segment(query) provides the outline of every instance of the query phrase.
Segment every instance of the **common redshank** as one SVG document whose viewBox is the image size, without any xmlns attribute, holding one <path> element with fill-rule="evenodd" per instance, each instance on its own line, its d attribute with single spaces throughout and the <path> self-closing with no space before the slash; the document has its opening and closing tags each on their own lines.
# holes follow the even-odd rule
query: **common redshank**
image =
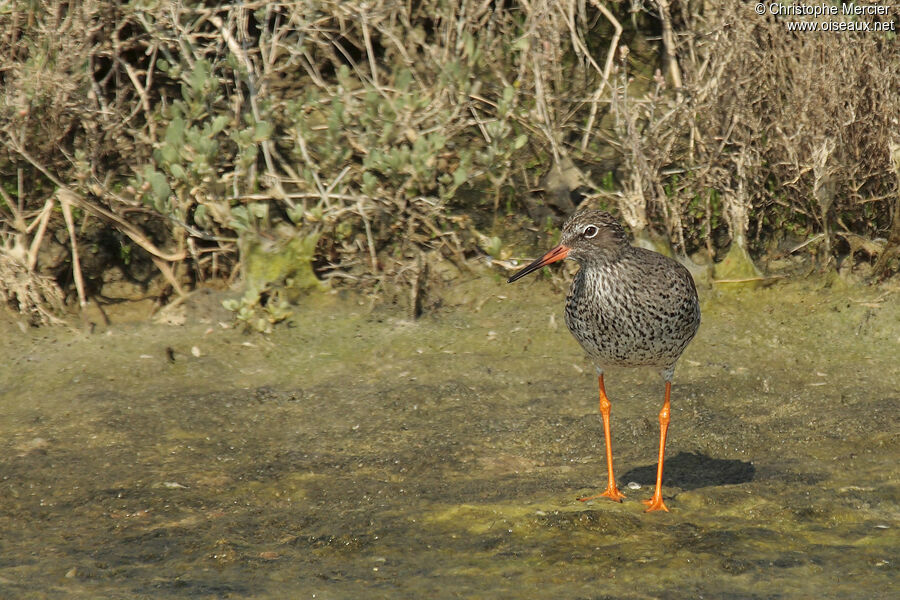
<svg viewBox="0 0 900 600">
<path fill-rule="evenodd" d="M 604 388 L 604 369 L 613 366 L 657 368 L 665 383 L 664 403 L 659 414 L 660 440 L 655 491 L 651 499 L 643 501 L 648 505 L 646 512 L 659 510 L 668 511 L 661 494 L 666 437 L 670 418 L 670 396 L 675 364 L 697 331 L 701 318 L 696 288 L 690 272 L 675 260 L 652 251 L 630 245 L 622 227 L 610 213 L 596 210 L 582 210 L 571 217 L 564 225 L 559 245 L 525 267 L 509 279 L 511 283 L 549 264 L 569 258 L 575 260 L 581 267 L 575 276 L 566 300 L 565 319 L 568 328 L 595 364 L 599 383 L 599 409 L 603 419 L 608 477 L 607 489 L 600 494 L 578 499 L 584 501 L 604 496 L 620 503 L 625 496 L 617 489 L 613 468 L 610 427 L 610 403 Z"/>
</svg>

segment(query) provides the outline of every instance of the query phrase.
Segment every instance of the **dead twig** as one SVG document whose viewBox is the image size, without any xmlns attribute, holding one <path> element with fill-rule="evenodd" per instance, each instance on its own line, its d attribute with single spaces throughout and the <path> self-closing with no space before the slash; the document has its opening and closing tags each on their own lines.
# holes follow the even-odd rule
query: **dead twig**
<svg viewBox="0 0 900 600">
<path fill-rule="evenodd" d="M 79 300 L 79 304 L 82 311 L 86 307 L 87 303 L 83 278 L 78 251 L 77 238 L 78 236 L 75 227 L 71 211 L 71 195 L 60 192 L 59 198 L 65 222 L 69 235 L 72 254 L 72 272 Z"/>
<path fill-rule="evenodd" d="M 7 141 L 6 145 L 17 153 L 57 186 L 59 195 L 65 195 L 66 201 L 98 217 L 115 223 L 120 230 L 145 250 L 157 258 L 171 262 L 176 262 L 184 259 L 187 254 L 183 251 L 173 253 L 163 251 L 158 248 L 142 233 L 133 225 L 109 210 L 84 199 L 67 186 L 14 141 Z"/>
</svg>

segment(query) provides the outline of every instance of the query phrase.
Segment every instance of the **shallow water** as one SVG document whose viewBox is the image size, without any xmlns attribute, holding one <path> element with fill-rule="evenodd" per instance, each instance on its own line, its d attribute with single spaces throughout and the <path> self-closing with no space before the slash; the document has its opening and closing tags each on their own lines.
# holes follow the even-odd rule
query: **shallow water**
<svg viewBox="0 0 900 600">
<path fill-rule="evenodd" d="M 676 370 L 664 494 L 670 513 L 643 514 L 640 500 L 652 494 L 662 384 L 652 371 L 613 371 L 607 375 L 617 476 L 625 503 L 576 501 L 606 483 L 602 429 L 593 370 L 562 322 L 563 292 L 538 278 L 508 287 L 497 277 L 478 277 L 449 291 L 439 312 L 415 322 L 354 297 L 325 296 L 298 311 L 293 323 L 267 338 L 220 327 L 215 295 L 187 307 L 187 325 L 122 324 L 83 333 L 44 329 L 23 334 L 11 323 L 2 324 L 0 391 L 0 598 L 454 598 L 896 598 L 900 536 L 900 485 L 897 419 L 900 397 L 900 291 L 883 288 L 837 288 L 807 281 L 733 293 L 703 292 L 703 325 Z"/>
</svg>

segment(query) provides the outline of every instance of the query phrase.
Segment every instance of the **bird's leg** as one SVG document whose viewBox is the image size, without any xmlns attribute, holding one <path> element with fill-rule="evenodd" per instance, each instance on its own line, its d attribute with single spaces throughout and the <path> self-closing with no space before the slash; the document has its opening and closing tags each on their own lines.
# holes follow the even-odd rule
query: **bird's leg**
<svg viewBox="0 0 900 600">
<path fill-rule="evenodd" d="M 603 419 L 604 430 L 606 449 L 606 459 L 608 474 L 608 484 L 606 490 L 601 493 L 587 497 L 579 498 L 580 501 L 586 501 L 602 497 L 606 497 L 619 502 L 626 497 L 617 488 L 614 476 L 611 446 L 610 419 L 610 409 L 611 405 L 605 391 L 604 382 L 602 373 L 598 374 L 599 386 L 599 409 Z"/>
<path fill-rule="evenodd" d="M 645 512 L 660 510 L 668 512 L 668 509 L 663 501 L 661 493 L 665 447 L 668 426 L 670 418 L 670 402 L 671 382 L 666 380 L 665 387 L 665 398 L 663 406 L 659 414 L 660 430 L 660 442 L 656 483 L 655 492 L 651 499 L 642 501 L 649 506 Z"/>
</svg>

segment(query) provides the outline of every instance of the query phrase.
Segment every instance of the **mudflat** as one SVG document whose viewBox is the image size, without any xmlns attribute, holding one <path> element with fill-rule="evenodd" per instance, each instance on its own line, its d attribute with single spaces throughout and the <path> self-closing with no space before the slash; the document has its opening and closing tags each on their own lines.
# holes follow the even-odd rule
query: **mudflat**
<svg viewBox="0 0 900 600">
<path fill-rule="evenodd" d="M 357 296 L 326 293 L 312 299 L 268 337 L 227 326 L 216 294 L 186 305 L 182 326 L 122 321 L 87 333 L 62 328 L 21 330 L 11 320 L 0 323 L 0 598 L 841 598 L 887 598 L 896 596 L 900 539 L 900 483 L 897 415 L 900 410 L 900 290 L 888 287 L 859 287 L 808 280 L 743 291 L 701 290 L 703 323 L 676 369 L 663 496 L 672 512 L 645 514 L 640 500 L 652 494 L 663 384 L 649 369 L 607 372 L 617 477 L 625 502 L 575 500 L 605 486 L 603 434 L 592 367 L 563 324 L 563 292 L 538 279 L 509 287 L 499 277 L 480 275 L 452 288 L 439 309 L 416 321 Z"/>
</svg>

